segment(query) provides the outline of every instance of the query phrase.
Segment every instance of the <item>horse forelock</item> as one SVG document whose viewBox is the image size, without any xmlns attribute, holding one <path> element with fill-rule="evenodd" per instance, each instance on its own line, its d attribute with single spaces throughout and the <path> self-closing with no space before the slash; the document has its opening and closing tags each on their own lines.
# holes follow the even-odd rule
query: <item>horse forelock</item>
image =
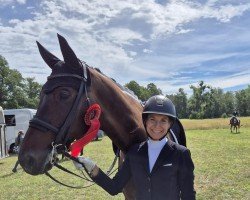
<svg viewBox="0 0 250 200">
<path fill-rule="evenodd" d="M 43 88 L 45 91 L 50 92 L 54 90 L 55 88 L 60 87 L 72 87 L 78 91 L 81 81 L 80 79 L 73 78 L 75 77 L 65 76 L 67 77 L 60 77 L 48 80 L 44 85 Z M 56 63 L 52 69 L 50 76 L 55 76 L 59 74 L 70 74 L 74 75 L 83 76 L 83 72 L 84 74 L 82 67 L 76 66 L 78 67 L 74 67 L 67 65 L 64 61 L 60 61 Z"/>
<path fill-rule="evenodd" d="M 62 73 L 71 74 L 75 74 L 81 76 L 83 76 L 83 70 L 81 66 L 80 67 L 80 63 L 79 66 L 73 66 L 69 64 L 67 64 L 63 61 L 60 61 L 56 63 L 53 68 L 52 71 L 51 75 L 64 74 Z"/>
</svg>

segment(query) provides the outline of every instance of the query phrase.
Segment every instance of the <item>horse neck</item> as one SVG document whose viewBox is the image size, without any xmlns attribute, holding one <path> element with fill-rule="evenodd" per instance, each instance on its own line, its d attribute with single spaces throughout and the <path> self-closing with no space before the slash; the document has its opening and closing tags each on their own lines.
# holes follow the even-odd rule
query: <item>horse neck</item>
<svg viewBox="0 0 250 200">
<path fill-rule="evenodd" d="M 100 117 L 101 128 L 110 138 L 121 150 L 126 151 L 133 144 L 137 142 L 143 141 L 146 137 L 145 131 L 142 122 L 141 117 L 142 107 L 138 101 L 134 99 L 130 96 L 122 91 L 112 80 L 95 71 L 91 70 L 91 99 L 100 105 L 102 109 L 101 119 Z"/>
</svg>

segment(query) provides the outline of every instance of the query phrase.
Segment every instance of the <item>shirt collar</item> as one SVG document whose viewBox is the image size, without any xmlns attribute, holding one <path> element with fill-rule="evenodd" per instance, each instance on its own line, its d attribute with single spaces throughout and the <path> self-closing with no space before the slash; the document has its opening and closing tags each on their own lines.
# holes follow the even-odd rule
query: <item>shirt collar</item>
<svg viewBox="0 0 250 200">
<path fill-rule="evenodd" d="M 163 147 L 167 142 L 168 140 L 165 136 L 162 140 L 158 141 L 153 140 L 150 138 L 149 137 L 147 142 L 149 147 L 152 148 L 158 148 Z"/>
</svg>

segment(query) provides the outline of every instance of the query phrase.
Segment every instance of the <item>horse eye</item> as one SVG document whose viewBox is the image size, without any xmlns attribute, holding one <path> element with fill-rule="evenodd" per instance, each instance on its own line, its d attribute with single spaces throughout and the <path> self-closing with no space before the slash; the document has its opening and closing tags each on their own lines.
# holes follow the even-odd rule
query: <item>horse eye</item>
<svg viewBox="0 0 250 200">
<path fill-rule="evenodd" d="M 66 99 L 70 96 L 70 92 L 67 90 L 64 90 L 60 91 L 60 98 L 62 99 Z"/>
</svg>

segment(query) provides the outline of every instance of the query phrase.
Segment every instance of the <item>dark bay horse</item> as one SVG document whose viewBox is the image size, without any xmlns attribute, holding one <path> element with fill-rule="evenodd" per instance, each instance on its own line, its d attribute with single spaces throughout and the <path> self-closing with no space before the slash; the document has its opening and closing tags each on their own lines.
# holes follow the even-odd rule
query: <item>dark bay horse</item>
<svg viewBox="0 0 250 200">
<path fill-rule="evenodd" d="M 234 129 L 236 131 L 236 133 L 239 132 L 240 126 L 241 126 L 240 123 L 240 119 L 236 118 L 238 117 L 233 116 L 233 118 L 232 116 L 229 123 L 231 132 L 232 133 Z"/>
<path fill-rule="evenodd" d="M 79 60 L 63 36 L 58 35 L 59 42 L 64 61 L 59 59 L 47 50 L 39 43 L 37 42 L 40 53 L 43 59 L 52 70 L 52 72 L 47 81 L 43 86 L 40 96 L 40 101 L 36 115 L 30 123 L 30 126 L 25 136 L 19 155 L 19 161 L 25 172 L 34 175 L 43 174 L 51 169 L 53 166 L 50 161 L 52 154 L 52 144 L 61 144 L 66 145 L 73 141 L 82 137 L 89 127 L 85 123 L 83 119 L 87 110 L 91 105 L 96 103 L 100 105 L 102 112 L 100 118 L 101 129 L 105 132 L 112 141 L 122 152 L 126 153 L 130 146 L 135 143 L 143 141 L 147 138 L 141 117 L 142 109 L 140 102 L 124 91 L 113 80 L 94 69 Z M 185 132 L 179 120 L 176 120 L 174 127 L 179 131 L 176 136 L 180 144 L 186 145 Z M 130 196 L 126 196 L 126 199 L 133 199 L 133 192 L 129 191 Z M 171 134 L 169 137 L 173 139 Z"/>
</svg>

